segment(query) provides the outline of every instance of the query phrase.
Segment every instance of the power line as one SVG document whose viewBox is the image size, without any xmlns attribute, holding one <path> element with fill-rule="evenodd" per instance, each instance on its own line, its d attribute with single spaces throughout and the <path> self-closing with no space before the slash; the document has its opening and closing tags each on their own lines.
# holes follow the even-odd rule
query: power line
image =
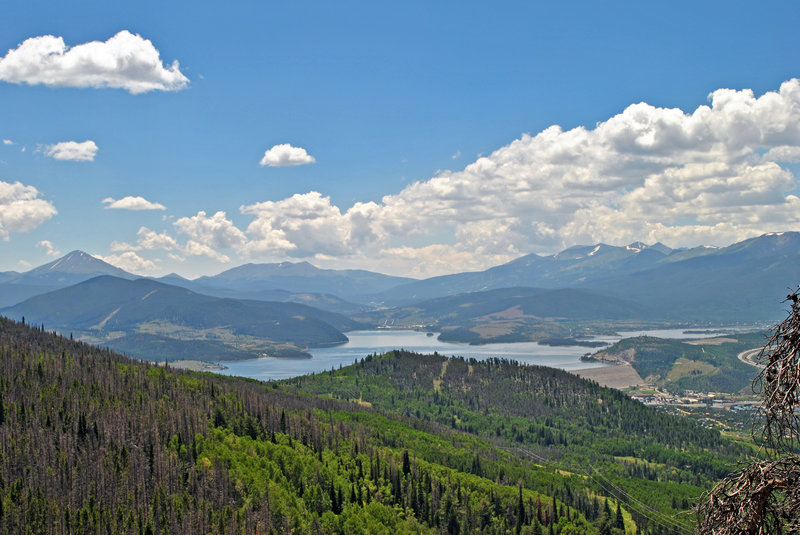
<svg viewBox="0 0 800 535">
<path fill-rule="evenodd" d="M 614 497 L 623 502 L 631 510 L 649 519 L 663 527 L 688 534 L 692 533 L 688 528 L 676 520 L 656 510 L 632 496 L 628 493 L 615 485 L 607 478 L 595 470 L 593 471 L 614 489 L 627 498 L 627 501 L 620 496 L 616 496 L 613 490 L 611 490 L 602 482 L 596 478 L 590 473 L 589 477 Z M 634 502 L 638 504 L 636 508 L 629 502 Z"/>
<path fill-rule="evenodd" d="M 663 528 L 687 535 L 691 535 L 692 531 L 676 520 L 642 502 L 617 486 L 590 464 L 588 473 L 579 472 L 581 475 L 593 481 L 612 497 L 624 503 L 627 509 L 644 517 Z M 555 469 L 567 472 L 575 472 L 575 470 L 560 466 L 528 449 L 517 447 L 509 448 L 518 451 L 539 462 Z M 594 476 L 593 473 L 602 478 L 608 486 Z"/>
</svg>

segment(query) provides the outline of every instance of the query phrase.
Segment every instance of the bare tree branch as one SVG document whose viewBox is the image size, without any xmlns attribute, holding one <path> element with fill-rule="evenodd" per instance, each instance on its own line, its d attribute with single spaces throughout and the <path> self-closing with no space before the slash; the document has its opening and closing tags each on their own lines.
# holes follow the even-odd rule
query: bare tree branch
<svg viewBox="0 0 800 535">
<path fill-rule="evenodd" d="M 763 396 L 757 420 L 760 432 L 754 427 L 753 438 L 760 442 L 761 460 L 754 461 L 738 472 L 730 475 L 717 484 L 697 507 L 699 532 L 705 535 L 777 535 L 800 532 L 800 458 L 796 453 L 800 444 L 800 321 L 799 288 L 786 297 L 792 308 L 788 317 L 775 327 L 773 335 L 759 353 L 758 360 L 764 367 L 753 382 L 753 389 Z"/>
</svg>

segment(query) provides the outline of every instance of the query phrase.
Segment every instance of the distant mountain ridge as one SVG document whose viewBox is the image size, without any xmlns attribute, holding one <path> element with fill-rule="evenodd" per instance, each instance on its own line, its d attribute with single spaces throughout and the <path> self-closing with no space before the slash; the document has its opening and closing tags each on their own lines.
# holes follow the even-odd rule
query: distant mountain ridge
<svg viewBox="0 0 800 535">
<path fill-rule="evenodd" d="M 673 250 L 661 244 L 646 246 L 638 242 L 622 247 L 599 244 L 592 246 L 576 246 L 551 256 L 528 255 L 484 271 L 441 276 L 405 284 L 372 297 L 375 301 L 391 306 L 401 306 L 439 297 L 511 287 L 562 288 L 584 288 L 621 299 L 633 301 L 645 306 L 658 318 L 671 320 L 752 322 L 777 320 L 782 314 L 779 303 L 788 288 L 796 287 L 800 281 L 800 232 L 783 232 L 766 234 L 721 248 L 703 246 L 690 249 Z"/>
<path fill-rule="evenodd" d="M 75 332 L 89 339 L 114 347 L 118 345 L 138 358 L 150 358 L 150 354 L 136 348 L 160 341 L 184 342 L 210 342 L 219 349 L 223 346 L 230 348 L 227 356 L 233 358 L 254 358 L 262 353 L 278 356 L 298 356 L 308 347 L 331 345 L 348 341 L 342 332 L 364 326 L 343 316 L 300 304 L 228 299 L 198 294 L 186 289 L 146 279 L 131 280 L 105 275 L 75 285 L 36 296 L 14 306 L 0 310 L 4 315 L 18 320 L 24 317 L 30 323 L 45 325 L 63 332 Z M 163 359 L 165 355 L 154 348 L 155 355 Z M 219 352 L 215 360 L 226 360 Z M 130 342 L 134 336 L 136 344 Z"/>
<path fill-rule="evenodd" d="M 559 288 L 582 286 L 596 280 L 639 271 L 652 267 L 678 253 L 691 257 L 681 250 L 674 250 L 659 243 L 649 246 L 638 241 L 626 246 L 613 246 L 602 243 L 590 246 L 577 245 L 552 255 L 544 256 L 530 254 L 501 265 L 483 271 L 440 276 L 405 284 L 373 296 L 376 301 L 397 304 L 407 304 L 419 300 L 471 292 L 513 287 Z"/>
<path fill-rule="evenodd" d="M 82 251 L 76 250 L 56 260 L 25 272 L 23 276 L 28 279 L 46 279 L 63 280 L 67 275 L 71 274 L 76 276 L 105 274 L 125 278 L 131 278 L 136 276 Z"/>
<path fill-rule="evenodd" d="M 82 251 L 75 250 L 60 258 L 22 273 L 8 272 L 0 275 L 0 307 L 13 305 L 35 295 L 76 284 L 101 275 L 109 275 L 126 279 L 134 279 L 136 276 Z"/>
<path fill-rule="evenodd" d="M 681 319 L 687 321 L 746 322 L 772 322 L 785 315 L 781 301 L 789 292 L 800 284 L 800 232 L 770 233 L 722 248 L 709 250 L 705 248 L 696 255 L 660 263 L 649 269 L 623 276 L 609 277 L 592 285 L 595 290 L 618 297 L 625 296 L 646 305 L 657 317 Z"/>
<path fill-rule="evenodd" d="M 415 280 L 407 277 L 397 277 L 364 270 L 335 270 L 318 268 L 307 262 L 280 262 L 282 263 L 245 264 L 225 271 L 214 276 L 203 276 L 191 282 L 199 287 L 234 290 L 244 290 L 249 292 L 279 289 L 290 292 L 297 292 L 331 294 L 347 299 L 353 296 L 378 293 Z"/>
<path fill-rule="evenodd" d="M 268 301 L 295 302 L 338 313 L 354 313 L 364 311 L 364 306 L 347 301 L 339 296 L 357 293 L 374 293 L 414 279 L 384 275 L 363 270 L 325 270 L 317 268 L 307 262 L 294 263 L 284 262 L 273 264 L 246 264 L 223 272 L 215 276 L 207 276 L 192 280 L 187 279 L 176 273 L 150 279 L 211 296 Z M 7 307 L 21 302 L 31 297 L 73 285 L 101 275 L 107 275 L 132 280 L 141 277 L 114 266 L 85 252 L 76 250 L 60 258 L 22 273 L 12 271 L 0 273 L 0 307 Z"/>
<path fill-rule="evenodd" d="M 525 287 L 506 288 L 459 294 L 417 302 L 407 307 L 375 311 L 376 316 L 381 318 L 385 315 L 398 320 L 409 318 L 418 322 L 445 325 L 461 324 L 465 321 L 472 321 L 485 317 L 493 316 L 515 318 L 526 316 L 532 318 L 553 318 L 575 320 L 595 320 L 599 319 L 622 320 L 634 320 L 647 314 L 644 308 L 633 301 L 616 298 L 583 289 L 549 289 Z"/>
<path fill-rule="evenodd" d="M 673 320 L 681 318 L 691 321 L 770 321 L 780 316 L 779 300 L 800 281 L 800 232 L 768 233 L 724 247 L 701 246 L 690 249 L 672 249 L 660 243 L 650 245 L 637 241 L 624 246 L 602 244 L 573 246 L 553 255 L 530 254 L 483 271 L 458 273 L 418 280 L 359 270 L 320 269 L 307 262 L 241 265 L 212 276 L 189 280 L 176 274 L 154 279 L 210 296 L 304 303 L 324 310 L 351 315 L 364 313 L 370 309 L 400 307 L 441 297 L 515 287 L 550 289 L 580 288 L 643 305 L 658 318 Z M 135 276 L 80 251 L 73 251 L 64 257 L 24 273 L 0 272 L 0 306 L 13 305 L 35 295 L 72 285 L 101 274 L 131 279 Z"/>
</svg>

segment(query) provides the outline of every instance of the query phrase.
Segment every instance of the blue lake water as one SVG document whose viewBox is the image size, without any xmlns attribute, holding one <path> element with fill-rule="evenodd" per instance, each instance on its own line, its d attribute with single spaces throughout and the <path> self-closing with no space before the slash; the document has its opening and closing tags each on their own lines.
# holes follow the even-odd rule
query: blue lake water
<svg viewBox="0 0 800 535">
<path fill-rule="evenodd" d="M 602 363 L 580 362 L 580 356 L 599 349 L 576 346 L 563 346 L 553 347 L 531 342 L 489 344 L 476 346 L 439 341 L 436 335 L 430 336 L 423 332 L 408 330 L 380 330 L 376 331 L 355 331 L 346 333 L 349 339 L 347 343 L 333 347 L 311 349 L 312 358 L 300 359 L 287 359 L 265 358 L 243 361 L 225 362 L 227 369 L 217 372 L 223 374 L 241 376 L 262 380 L 276 380 L 325 371 L 352 364 L 356 360 L 375 353 L 380 354 L 395 349 L 402 349 L 427 354 L 438 353 L 447 356 L 460 356 L 482 360 L 493 357 L 509 359 L 532 365 L 539 365 L 571 370 L 604 366 Z M 594 340 L 613 343 L 624 337 L 637 336 L 644 334 L 666 338 L 700 338 L 719 334 L 701 334 L 685 335 L 682 330 L 656 330 L 619 333 L 619 336 L 598 337 Z"/>
</svg>

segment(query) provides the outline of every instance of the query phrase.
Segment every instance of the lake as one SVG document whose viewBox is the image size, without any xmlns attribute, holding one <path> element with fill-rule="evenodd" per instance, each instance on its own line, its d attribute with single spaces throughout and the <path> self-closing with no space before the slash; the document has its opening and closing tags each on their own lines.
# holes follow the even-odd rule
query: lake
<svg viewBox="0 0 800 535">
<path fill-rule="evenodd" d="M 546 366 L 569 370 L 606 366 L 602 363 L 580 362 L 580 356 L 599 349 L 576 346 L 561 346 L 553 347 L 531 342 L 473 345 L 445 342 L 437 339 L 438 332 L 429 337 L 425 332 L 406 330 L 373 330 L 369 331 L 354 331 L 346 333 L 349 339 L 347 343 L 333 347 L 309 349 L 312 358 L 302 359 L 287 359 L 265 358 L 243 361 L 225 362 L 227 369 L 217 372 L 226 375 L 242 376 L 266 381 L 282 379 L 339 368 L 374 353 L 380 354 L 395 349 L 403 349 L 425 354 L 437 353 L 447 356 L 460 356 L 482 360 L 493 357 L 515 360 L 526 364 Z M 715 336 L 719 334 L 701 334 L 685 335 L 681 329 L 669 330 L 634 331 L 621 333 L 617 336 L 606 336 L 593 339 L 613 343 L 624 337 L 647 335 L 665 338 L 698 338 Z"/>
</svg>

